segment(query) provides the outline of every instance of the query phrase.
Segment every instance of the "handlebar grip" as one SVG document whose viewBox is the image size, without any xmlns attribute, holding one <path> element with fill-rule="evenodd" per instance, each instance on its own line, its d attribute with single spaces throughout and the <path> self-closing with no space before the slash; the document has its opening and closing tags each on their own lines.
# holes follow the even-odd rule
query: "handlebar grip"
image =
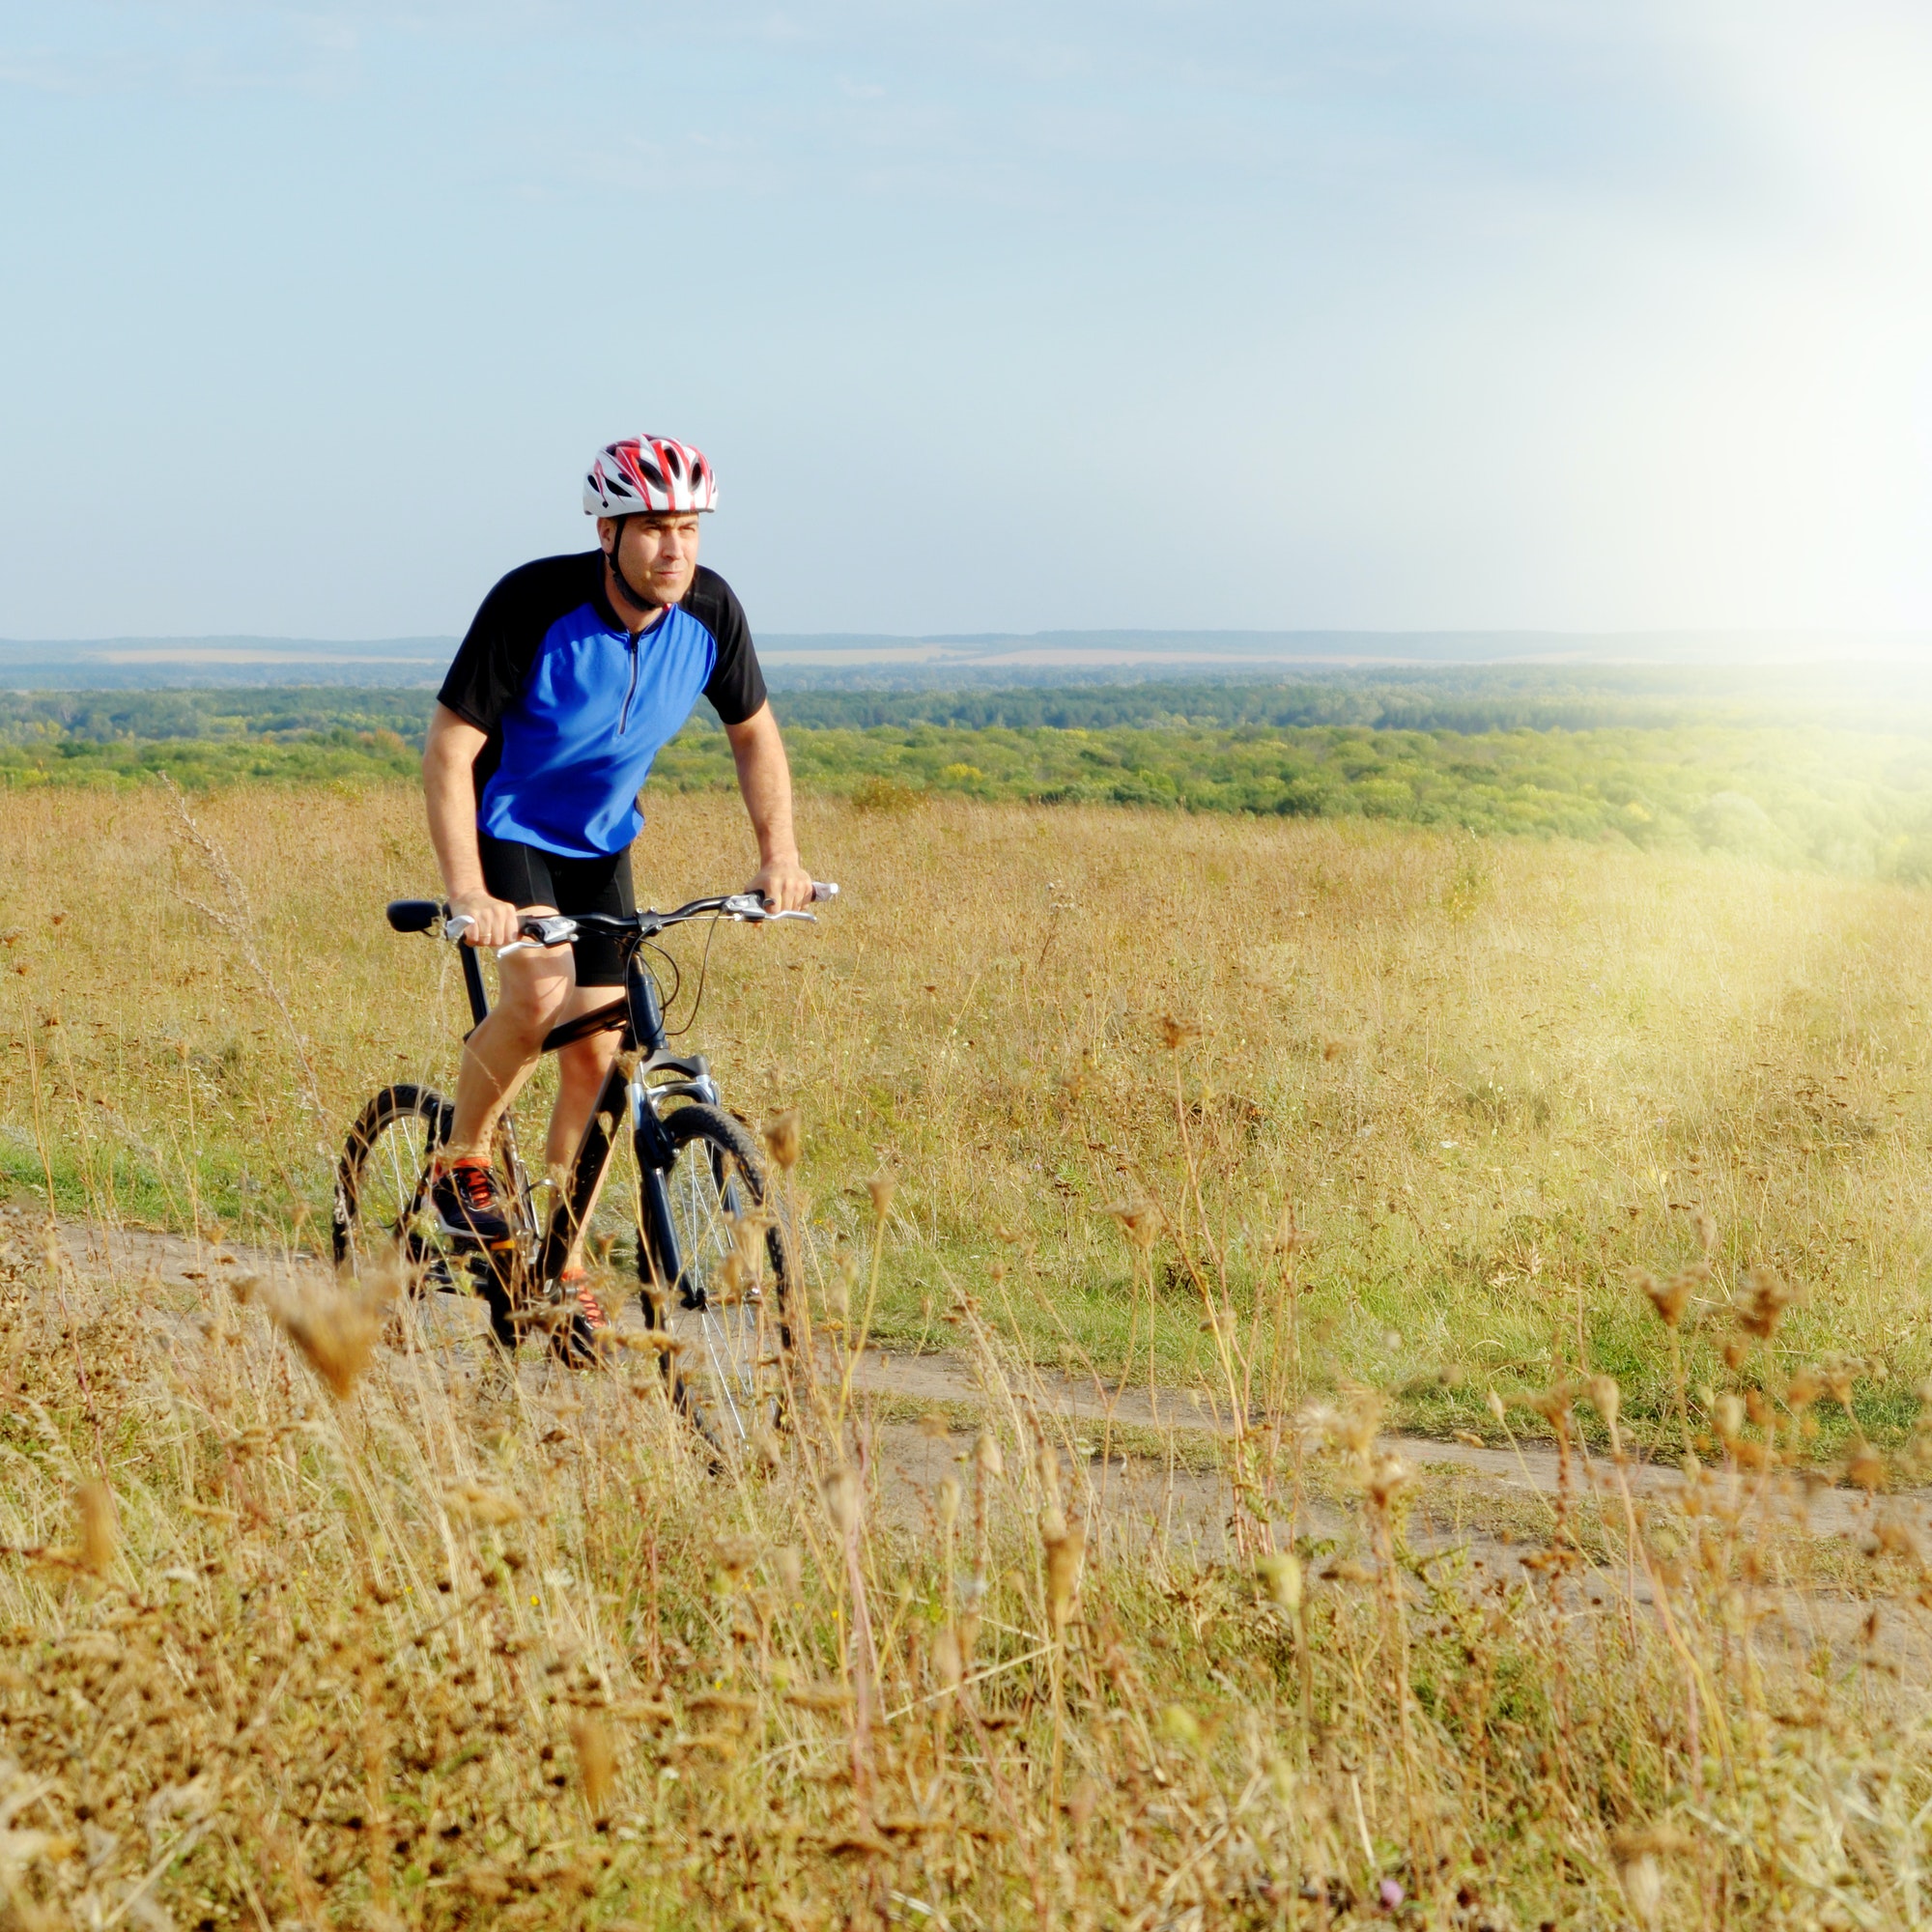
<svg viewBox="0 0 1932 1932">
<path fill-rule="evenodd" d="M 820 902 L 832 899 L 838 896 L 840 888 L 837 883 L 813 881 L 812 901 Z"/>
</svg>

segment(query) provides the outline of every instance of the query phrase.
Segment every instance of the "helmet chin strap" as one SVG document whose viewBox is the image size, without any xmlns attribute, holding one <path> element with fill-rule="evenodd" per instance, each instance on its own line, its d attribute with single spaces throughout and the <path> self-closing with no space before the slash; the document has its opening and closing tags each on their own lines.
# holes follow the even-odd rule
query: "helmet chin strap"
<svg viewBox="0 0 1932 1932">
<path fill-rule="evenodd" d="M 619 558 L 622 537 L 630 518 L 626 516 L 616 519 L 616 527 L 611 549 L 604 554 L 618 585 L 634 608 L 647 613 L 660 608 L 648 595 L 639 592 L 630 582 L 625 574 Z"/>
</svg>

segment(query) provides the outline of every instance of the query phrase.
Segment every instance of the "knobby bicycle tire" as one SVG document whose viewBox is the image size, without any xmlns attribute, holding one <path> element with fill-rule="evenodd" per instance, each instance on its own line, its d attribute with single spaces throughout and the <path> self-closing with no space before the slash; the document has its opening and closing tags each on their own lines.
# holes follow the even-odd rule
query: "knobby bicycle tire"
<svg viewBox="0 0 1932 1932">
<path fill-rule="evenodd" d="M 448 1139 L 453 1104 L 430 1089 L 404 1082 L 379 1091 L 362 1109 L 350 1132 L 338 1169 L 332 1215 L 333 1253 L 337 1268 L 362 1271 L 401 1264 L 412 1292 L 465 1292 L 479 1286 L 488 1305 L 494 1338 L 513 1350 L 517 1338 L 511 1281 L 515 1271 L 512 1255 L 488 1255 L 453 1241 L 438 1230 L 427 1204 L 429 1170 L 435 1152 Z M 513 1182 L 499 1158 L 497 1180 L 505 1204 L 514 1202 Z"/>
<path fill-rule="evenodd" d="M 674 1401 L 712 1447 L 733 1458 L 768 1453 L 783 1430 L 792 1377 L 796 1320 L 792 1260 L 759 1151 L 751 1134 L 723 1108 L 693 1101 L 665 1114 L 660 1124 L 674 1152 L 671 1166 L 663 1175 L 683 1267 L 676 1281 L 649 1236 L 639 1238 L 640 1299 L 646 1321 L 682 1347 L 661 1356 Z"/>
</svg>

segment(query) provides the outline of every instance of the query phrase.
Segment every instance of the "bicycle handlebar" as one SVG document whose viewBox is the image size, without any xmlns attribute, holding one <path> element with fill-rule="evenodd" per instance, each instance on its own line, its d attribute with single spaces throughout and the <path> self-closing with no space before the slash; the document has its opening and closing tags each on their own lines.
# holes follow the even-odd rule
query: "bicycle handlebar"
<svg viewBox="0 0 1932 1932">
<path fill-rule="evenodd" d="M 800 910 L 773 912 L 756 894 L 745 893 L 698 898 L 666 914 L 647 909 L 626 916 L 596 914 L 531 916 L 519 921 L 520 939 L 497 950 L 499 958 L 520 951 L 550 950 L 569 943 L 583 929 L 616 933 L 634 933 L 646 939 L 673 924 L 709 915 L 753 923 L 794 920 L 815 923 L 815 915 Z M 418 917 L 432 902 L 400 900 L 390 907 L 390 923 L 399 930 L 427 930 L 435 917 Z M 473 923 L 468 915 L 449 915 L 446 906 L 442 907 L 441 936 L 458 943 Z M 837 883 L 813 881 L 813 902 L 826 902 L 838 895 Z"/>
</svg>

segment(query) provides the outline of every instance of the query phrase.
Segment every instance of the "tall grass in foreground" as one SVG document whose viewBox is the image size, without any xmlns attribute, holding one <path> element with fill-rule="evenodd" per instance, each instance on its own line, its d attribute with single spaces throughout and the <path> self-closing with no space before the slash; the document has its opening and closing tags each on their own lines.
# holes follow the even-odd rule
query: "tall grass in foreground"
<svg viewBox="0 0 1932 1932">
<path fill-rule="evenodd" d="M 1206 1508 L 1230 1525 L 1222 1560 L 1205 1562 L 1107 1501 L 1125 1472 L 1076 1443 L 975 1296 L 952 1309 L 985 1401 L 978 1429 L 895 1430 L 847 1398 L 867 1293 L 864 1267 L 813 1271 L 809 1301 L 826 1348 L 800 1362 L 791 1434 L 774 1466 L 716 1465 L 670 1406 L 647 1350 L 591 1376 L 504 1367 L 488 1343 L 425 1314 L 394 1280 L 292 1290 L 214 1255 L 199 1289 L 81 1273 L 32 1214 L 9 1212 L 0 1256 L 0 1911 L 19 1926 L 1903 1926 L 1922 1922 L 1932 1733 L 1880 1630 L 1932 1592 L 1909 1519 L 1870 1503 L 1858 1574 L 1834 1580 L 1815 1557 L 1792 1463 L 1811 1406 L 1849 1397 L 1823 1373 L 1721 1410 L 1721 1444 L 1673 1502 L 1632 1487 L 1611 1378 L 1550 1386 L 1539 1402 L 1564 1451 L 1564 1482 L 1538 1531 L 1505 1555 L 1435 1537 L 1375 1391 L 1306 1401 L 1299 1372 L 1251 1378 L 1254 1329 L 1230 1321 L 1223 1270 L 1187 1249 L 1242 1429 Z M 1779 1309 L 1767 1283 L 1734 1337 L 1743 1362 L 1775 1341 Z M 1586 1470 L 1575 1456 L 1577 1404 L 1589 1404 L 1612 1449 Z"/>
<path fill-rule="evenodd" d="M 1719 1234 L 1680 1335 L 1694 1428 L 1712 1435 L 1731 1304 L 1761 1265 L 1801 1291 L 1776 1344 L 1781 1375 L 1833 1351 L 1853 1372 L 1852 1420 L 1827 1405 L 1825 1446 L 1903 1442 L 1932 1356 L 1925 1299 L 1932 1101 L 1920 988 L 1932 981 L 1926 898 L 1918 891 L 1728 864 L 1360 827 L 944 804 L 868 811 L 819 798 L 803 809 L 808 856 L 846 890 L 817 930 L 719 933 L 692 1042 L 713 1055 L 730 1100 L 755 1118 L 801 1108 L 813 1237 L 831 1246 L 865 1238 L 874 1172 L 898 1178 L 875 1329 L 901 1347 L 948 1344 L 947 1311 L 1003 1268 L 998 1304 L 1033 1357 L 1165 1382 L 1220 1379 L 1219 1353 L 1168 1225 L 1142 1251 L 1121 1241 L 1109 1208 L 1198 1184 L 1176 1214 L 1225 1261 L 1236 1305 L 1251 1313 L 1271 1292 L 1281 1224 L 1299 1235 L 1297 1313 L 1311 1372 L 1383 1388 L 1404 1425 L 1503 1440 L 1489 1407 L 1578 1373 L 1618 1377 L 1626 1430 L 1652 1445 L 1680 1443 L 1678 1406 L 1635 1277 L 1702 1261 L 1700 1216 Z M 9 799 L 9 867 L 0 881 L 0 1169 L 16 1189 L 74 1214 L 314 1245 L 343 1126 L 374 1087 L 401 1077 L 448 1086 L 464 1009 L 450 952 L 383 925 L 382 903 L 435 879 L 414 792 L 256 786 L 193 802 L 227 881 L 162 796 L 73 792 Z M 660 904 L 740 880 L 752 864 L 741 810 L 724 798 L 656 796 L 637 862 L 641 892 Z M 1162 1044 L 1168 1021 L 1198 1032 L 1177 1066 Z M 702 937 L 679 948 L 688 1014 Z"/>
</svg>

